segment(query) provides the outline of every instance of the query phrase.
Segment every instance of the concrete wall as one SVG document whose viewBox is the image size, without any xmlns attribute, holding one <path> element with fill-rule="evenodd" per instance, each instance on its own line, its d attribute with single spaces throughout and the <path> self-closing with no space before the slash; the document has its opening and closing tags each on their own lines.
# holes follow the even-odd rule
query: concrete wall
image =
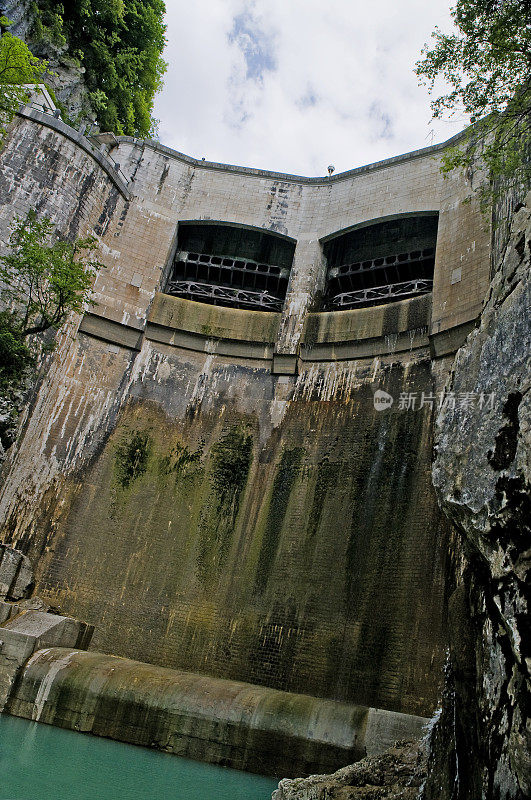
<svg viewBox="0 0 531 800">
<path fill-rule="evenodd" d="M 461 178 L 453 188 L 438 174 L 438 147 L 325 179 L 309 179 L 194 161 L 159 145 L 111 137 L 99 143 L 121 165 L 119 174 L 107 156 L 51 119 L 27 114 L 13 131 L 2 157 L 6 202 L 21 210 L 31 201 L 71 233 L 95 230 L 106 267 L 95 282 L 96 307 L 59 334 L 57 349 L 12 455 L 0 501 L 4 537 L 36 560 L 37 590 L 62 610 L 96 625 L 95 648 L 161 665 L 421 715 L 433 710 L 445 647 L 444 602 L 448 526 L 440 517 L 430 485 L 432 403 L 419 404 L 445 380 L 445 360 L 431 358 L 455 350 L 464 326 L 474 323 L 488 266 L 485 257 L 488 235 L 470 205 L 461 204 L 469 190 Z M 178 221 L 202 219 L 239 223 L 287 234 L 298 242 L 283 314 L 215 308 L 159 294 L 173 252 Z M 434 295 L 381 307 L 323 314 L 316 310 L 325 275 L 320 238 L 359 223 L 397 214 L 428 210 L 441 212 Z M 386 389 L 397 401 L 385 412 L 374 410 L 374 389 Z M 405 410 L 398 399 L 413 392 L 416 409 Z"/>
</svg>

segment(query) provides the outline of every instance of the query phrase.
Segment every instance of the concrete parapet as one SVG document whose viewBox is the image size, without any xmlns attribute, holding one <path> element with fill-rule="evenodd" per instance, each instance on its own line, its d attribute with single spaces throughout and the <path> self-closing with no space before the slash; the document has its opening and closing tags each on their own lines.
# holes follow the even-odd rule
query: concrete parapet
<svg viewBox="0 0 531 800">
<path fill-rule="evenodd" d="M 431 294 L 421 296 L 374 307 L 307 314 L 302 343 L 307 347 L 322 344 L 343 343 L 401 333 L 421 328 L 429 324 L 431 308 Z"/>
<path fill-rule="evenodd" d="M 399 736 L 419 737 L 426 719 L 271 689 L 266 687 L 162 668 L 139 662 L 96 653 L 54 647 L 35 653 L 26 665 L 7 707 L 10 714 L 137 744 L 154 747 L 183 756 L 265 774 L 305 775 L 318 770 L 328 770 L 382 751 Z"/>
<path fill-rule="evenodd" d="M 70 140 L 78 147 L 89 155 L 108 176 L 125 199 L 130 200 L 132 195 L 123 177 L 118 172 L 117 165 L 108 158 L 105 154 L 98 150 L 80 133 L 60 119 L 49 113 L 43 113 L 29 105 L 19 110 L 18 116 L 36 123 L 57 132 L 62 136 Z"/>
<path fill-rule="evenodd" d="M 428 345 L 427 336 L 431 310 L 431 295 L 427 295 L 372 307 L 340 311 L 307 314 L 301 345 L 301 358 L 305 361 L 325 361 L 367 357 L 407 351 Z"/>
</svg>

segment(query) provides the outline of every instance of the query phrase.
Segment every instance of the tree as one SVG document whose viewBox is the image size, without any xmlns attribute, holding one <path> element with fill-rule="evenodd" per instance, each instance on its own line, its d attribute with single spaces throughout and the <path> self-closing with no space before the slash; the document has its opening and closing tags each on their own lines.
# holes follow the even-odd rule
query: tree
<svg viewBox="0 0 531 800">
<path fill-rule="evenodd" d="M 52 0 L 36 0 L 32 6 L 34 17 L 32 36 L 37 47 L 46 49 L 55 45 L 67 51 L 85 70 L 84 77 L 88 92 L 88 100 L 101 128 L 121 134 L 143 137 L 153 135 L 157 123 L 152 117 L 154 96 L 159 89 L 167 65 L 161 56 L 165 43 L 164 0 L 81 0 L 75 3 L 58 4 Z"/>
<path fill-rule="evenodd" d="M 71 242 L 54 237 L 54 227 L 48 218 L 37 219 L 35 212 L 30 212 L 25 219 L 17 218 L 9 241 L 10 253 L 0 258 L 0 298 L 10 311 L 3 314 L 3 323 L 17 342 L 23 341 L 29 336 L 60 327 L 72 311 L 79 312 L 90 299 L 90 293 L 94 275 L 103 265 L 91 256 L 97 242 L 94 237 L 81 238 Z"/>
<path fill-rule="evenodd" d="M 0 143 L 5 135 L 7 126 L 11 121 L 19 107 L 27 101 L 28 91 L 26 84 L 37 83 L 42 76 L 46 68 L 46 63 L 35 57 L 22 40 L 14 36 L 6 29 L 11 23 L 4 17 L 0 17 L 0 25 L 3 31 L 0 40 Z"/>
<path fill-rule="evenodd" d="M 531 6 L 528 0 L 458 0 L 450 12 L 458 31 L 447 35 L 436 28 L 432 35 L 436 45 L 431 49 L 426 45 L 422 52 L 423 58 L 417 62 L 415 72 L 432 94 L 436 79 L 443 78 L 449 85 L 449 91 L 433 100 L 431 106 L 434 118 L 460 111 L 465 113 L 472 123 L 463 142 L 451 149 L 443 158 L 442 171 L 447 172 L 458 167 L 473 170 L 481 163 L 486 167 L 490 183 L 479 188 L 480 200 L 492 199 L 495 183 L 528 183 L 531 179 L 530 155 L 531 145 Z"/>
</svg>

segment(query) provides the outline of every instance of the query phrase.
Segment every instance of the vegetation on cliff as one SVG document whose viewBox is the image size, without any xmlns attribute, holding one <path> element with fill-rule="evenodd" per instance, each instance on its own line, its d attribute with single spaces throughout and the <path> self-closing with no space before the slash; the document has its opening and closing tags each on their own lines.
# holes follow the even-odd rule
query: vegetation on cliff
<svg viewBox="0 0 531 800">
<path fill-rule="evenodd" d="M 0 17 L 2 32 L 0 39 L 0 144 L 6 133 L 6 129 L 21 104 L 26 102 L 28 94 L 26 84 L 38 83 L 46 68 L 46 63 L 34 56 L 23 41 L 9 32 L 8 28 L 10 23 L 5 17 Z"/>
<path fill-rule="evenodd" d="M 443 171 L 448 172 L 459 167 L 472 172 L 482 165 L 486 167 L 490 185 L 480 188 L 480 200 L 492 199 L 492 186 L 502 180 L 504 184 L 527 183 L 531 177 L 529 157 L 531 146 L 531 6 L 527 0 L 458 0 L 451 12 L 457 31 L 446 35 L 437 27 L 433 33 L 434 45 L 431 49 L 427 46 L 422 51 L 423 58 L 417 62 L 415 72 L 432 93 L 437 80 L 443 78 L 449 86 L 449 91 L 433 100 L 431 106 L 434 118 L 462 111 L 473 124 L 464 142 L 449 150 L 443 158 Z"/>
<path fill-rule="evenodd" d="M 32 4 L 33 20 L 31 38 L 37 52 L 65 52 L 75 65 L 84 69 L 84 82 L 88 91 L 86 114 L 93 112 L 101 129 L 144 138 L 153 134 L 156 122 L 152 117 L 154 96 L 160 87 L 166 64 L 162 57 L 165 41 L 165 25 L 163 21 L 165 6 L 163 0 L 85 0 L 75 3 L 58 4 L 49 0 L 37 0 Z"/>
</svg>

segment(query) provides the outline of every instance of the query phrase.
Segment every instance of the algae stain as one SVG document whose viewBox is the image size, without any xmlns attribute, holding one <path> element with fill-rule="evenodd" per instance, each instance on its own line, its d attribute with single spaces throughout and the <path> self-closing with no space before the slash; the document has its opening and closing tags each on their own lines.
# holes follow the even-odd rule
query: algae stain
<svg viewBox="0 0 531 800">
<path fill-rule="evenodd" d="M 329 493 L 337 488 L 342 474 L 344 475 L 347 469 L 347 465 L 337 462 L 331 463 L 324 460 L 318 465 L 317 478 L 313 498 L 312 506 L 310 511 L 304 544 L 304 554 L 307 561 L 311 560 L 316 540 L 316 536 L 323 516 L 326 499 Z"/>
<path fill-rule="evenodd" d="M 266 588 L 276 556 L 284 521 L 293 487 L 300 470 L 304 450 L 300 446 L 292 449 L 285 449 L 282 454 L 278 470 L 275 477 L 260 551 L 259 555 L 254 588 L 254 595 L 261 595 Z"/>
<path fill-rule="evenodd" d="M 235 427 L 230 429 L 225 436 L 212 447 L 212 469 L 211 478 L 212 488 L 219 498 L 219 505 L 230 505 L 233 509 L 235 515 L 237 514 L 241 492 L 246 483 L 249 469 L 252 459 L 252 438 L 250 434 Z"/>
<path fill-rule="evenodd" d="M 233 426 L 228 429 L 219 441 L 211 447 L 209 475 L 210 490 L 206 501 L 202 509 L 199 526 L 200 539 L 197 560 L 197 575 L 204 587 L 209 586 L 220 574 L 225 564 L 230 549 L 243 491 L 246 485 L 252 461 L 253 438 L 248 430 L 239 426 Z"/>
<path fill-rule="evenodd" d="M 123 433 L 121 438 L 115 446 L 114 459 L 114 476 L 117 483 L 122 489 L 126 489 L 136 480 L 143 475 L 146 471 L 152 445 L 151 437 L 148 432 L 127 430 Z"/>
<path fill-rule="evenodd" d="M 172 448 L 168 454 L 159 458 L 158 465 L 158 470 L 160 475 L 165 476 L 174 475 L 176 485 L 180 481 L 188 482 L 192 481 L 202 473 L 201 459 L 202 453 L 201 447 L 192 452 L 186 446 L 177 442 Z"/>
</svg>

